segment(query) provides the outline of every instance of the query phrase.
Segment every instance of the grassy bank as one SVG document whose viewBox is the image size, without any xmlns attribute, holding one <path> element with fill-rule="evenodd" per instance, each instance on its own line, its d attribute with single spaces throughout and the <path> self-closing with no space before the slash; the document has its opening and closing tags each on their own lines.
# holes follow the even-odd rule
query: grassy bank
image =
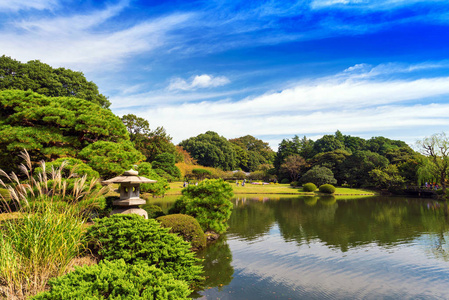
<svg viewBox="0 0 449 300">
<path fill-rule="evenodd" d="M 247 184 L 244 186 L 236 186 L 236 184 L 232 184 L 234 194 L 275 194 L 298 195 L 315 195 L 317 192 L 311 193 L 302 192 L 302 188 L 294 188 L 287 184 L 277 184 L 259 185 Z M 360 195 L 376 195 L 373 191 L 358 189 L 347 188 L 337 187 L 335 194 L 337 196 Z M 183 188 L 183 182 L 171 182 L 170 185 L 170 189 L 166 195 L 180 195 Z"/>
</svg>

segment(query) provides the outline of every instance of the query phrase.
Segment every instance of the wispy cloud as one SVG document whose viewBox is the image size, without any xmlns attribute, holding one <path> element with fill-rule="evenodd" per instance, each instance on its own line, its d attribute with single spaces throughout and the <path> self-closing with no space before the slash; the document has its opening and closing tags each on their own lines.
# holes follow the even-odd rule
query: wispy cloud
<svg viewBox="0 0 449 300">
<path fill-rule="evenodd" d="M 26 0 L 0 0 L 0 11 L 13 11 L 15 12 L 21 10 L 28 10 L 33 9 L 40 10 L 44 10 L 48 9 L 51 10 L 57 7 L 58 5 L 58 1 L 56 0 L 32 0 L 34 1 Z"/>
<path fill-rule="evenodd" d="M 110 70 L 130 56 L 144 52 L 148 53 L 168 42 L 167 32 L 174 29 L 190 18 L 191 14 L 173 14 L 138 23 L 125 28 L 119 28 L 113 31 L 102 29 L 102 25 L 110 19 L 120 13 L 126 6 L 127 2 L 125 1 L 100 10 L 88 14 L 72 16 L 29 20 L 20 20 L 12 23 L 10 27 L 0 32 L 0 39 L 2 40 L 1 49 L 3 53 L 23 61 L 38 59 L 55 66 L 62 66 L 87 71 L 101 66 L 103 70 Z"/>
<path fill-rule="evenodd" d="M 449 77 L 383 80 L 368 76 L 361 76 L 360 72 L 354 72 L 343 77 L 341 72 L 331 77 L 325 77 L 310 81 L 299 82 L 296 86 L 282 91 L 236 101 L 225 100 L 213 102 L 185 103 L 181 105 L 142 109 L 141 116 L 152 120 L 152 124 L 165 126 L 177 142 L 208 130 L 214 130 L 229 138 L 236 137 L 242 134 L 292 136 L 296 134 L 316 134 L 330 132 L 340 129 L 346 133 L 381 132 L 389 130 L 407 129 L 432 126 L 441 128 L 449 125 L 449 104 L 440 99 L 449 95 Z M 374 69 L 380 74 L 382 69 L 392 73 L 394 68 L 390 69 L 374 65 L 367 73 Z M 414 66 L 409 66 L 404 68 L 413 70 Z M 359 68 L 355 65 L 350 71 Z"/>
<path fill-rule="evenodd" d="M 220 76 L 214 77 L 211 75 L 204 74 L 202 75 L 197 75 L 191 78 L 187 81 L 183 79 L 179 78 L 175 78 L 171 80 L 169 87 L 168 85 L 168 90 L 183 90 L 185 91 L 206 88 L 222 86 L 231 82 L 226 76 Z"/>
<path fill-rule="evenodd" d="M 313 9 L 328 8 L 332 7 L 333 8 L 356 9 L 375 10 L 390 10 L 395 8 L 404 7 L 415 5 L 419 3 L 423 3 L 427 4 L 432 3 L 441 3 L 446 2 L 443 0 L 313 0 L 310 5 Z"/>
</svg>

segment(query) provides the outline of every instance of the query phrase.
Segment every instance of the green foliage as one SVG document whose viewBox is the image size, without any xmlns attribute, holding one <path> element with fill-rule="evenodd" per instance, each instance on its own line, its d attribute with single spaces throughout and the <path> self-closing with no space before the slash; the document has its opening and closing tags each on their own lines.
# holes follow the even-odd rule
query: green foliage
<svg viewBox="0 0 449 300">
<path fill-rule="evenodd" d="M 170 188 L 168 181 L 164 178 L 160 176 L 152 169 L 152 165 L 148 162 L 144 162 L 139 164 L 137 168 L 140 176 L 142 176 L 158 181 L 155 183 L 149 183 L 141 184 L 140 187 L 141 192 L 147 192 L 153 194 L 153 196 L 157 196 L 164 195 Z"/>
<path fill-rule="evenodd" d="M 69 266 L 72 259 L 76 257 L 84 247 L 84 220 L 79 217 L 77 208 L 70 206 L 65 206 L 62 212 L 55 203 L 47 202 L 36 210 L 22 213 L 20 218 L 3 221 L 0 233 L 0 281 L 6 284 L 5 294 L 8 299 L 24 298 L 23 296 L 34 294 L 43 290 L 49 278 L 64 274 Z"/>
<path fill-rule="evenodd" d="M 99 93 L 97 85 L 95 83 L 87 81 L 82 72 L 78 72 L 63 68 L 54 69 L 49 65 L 36 60 L 30 61 L 25 64 L 4 55 L 0 59 L 0 90 L 5 90 L 12 89 L 25 91 L 29 90 L 50 97 L 73 97 L 87 100 L 104 108 L 107 108 L 111 105 L 106 96 Z"/>
<path fill-rule="evenodd" d="M 217 180 L 207 180 L 207 179 L 196 185 L 190 185 L 182 190 L 182 195 L 175 203 L 172 211 L 193 216 L 197 219 L 204 232 L 211 230 L 221 234 L 227 230 L 227 221 L 231 214 L 233 206 L 230 199 L 233 195 L 231 184 L 225 182 L 221 179 Z"/>
<path fill-rule="evenodd" d="M 388 164 L 388 159 L 380 155 L 380 154 L 369 151 L 357 151 L 354 153 L 344 161 L 342 165 L 343 172 L 343 177 L 346 182 L 351 186 L 357 187 L 368 186 L 373 186 L 373 183 L 369 174 L 369 172 L 377 168 L 385 168 Z"/>
<path fill-rule="evenodd" d="M 295 187 L 299 185 L 299 182 L 297 181 L 292 181 L 290 184 L 290 186 Z"/>
<path fill-rule="evenodd" d="M 232 176 L 234 178 L 240 180 L 242 180 L 246 178 L 246 176 L 245 172 L 241 171 L 236 171 L 238 172 L 234 172 Z"/>
<path fill-rule="evenodd" d="M 152 168 L 155 169 L 160 169 L 167 173 L 168 174 L 175 180 L 179 180 L 181 176 L 181 173 L 178 167 L 175 166 L 175 157 L 173 154 L 167 153 L 163 153 L 158 155 L 157 155 L 152 163 Z"/>
<path fill-rule="evenodd" d="M 281 178 L 289 178 L 291 182 L 292 181 L 297 181 L 299 177 L 299 175 L 302 171 L 307 165 L 305 159 L 301 157 L 301 156 L 297 154 L 293 154 L 285 158 L 284 163 L 282 163 L 279 169 L 279 174 Z"/>
<path fill-rule="evenodd" d="M 247 135 L 242 137 L 234 139 L 229 140 L 232 144 L 236 146 L 235 148 L 237 155 L 238 166 L 245 171 L 256 171 L 261 164 L 272 164 L 275 156 L 275 152 L 269 147 L 268 143 L 262 141 L 250 135 Z"/>
<path fill-rule="evenodd" d="M 148 214 L 148 218 L 152 218 L 154 219 L 159 217 L 164 216 L 164 214 L 161 207 L 157 205 L 151 204 L 146 204 L 141 206 L 141 208 L 145 210 Z"/>
<path fill-rule="evenodd" d="M 171 215 L 163 216 L 156 219 L 161 223 L 161 227 L 170 228 L 170 233 L 178 233 L 186 241 L 190 242 L 193 248 L 199 249 L 206 247 L 206 237 L 200 225 L 197 220 L 193 217 L 188 215 L 180 214 L 173 214 Z"/>
<path fill-rule="evenodd" d="M 280 183 L 283 184 L 287 184 L 291 181 L 287 178 L 283 178 Z"/>
<path fill-rule="evenodd" d="M 145 219 L 140 216 L 131 214 L 115 214 L 108 218 L 96 219 L 94 225 L 88 228 L 86 236 L 95 243 L 92 244 L 93 249 L 104 259 L 108 260 L 121 259 L 130 264 L 143 263 L 154 265 L 167 273 L 173 274 L 174 278 L 179 280 L 183 280 L 194 286 L 204 279 L 201 277 L 202 267 L 198 265 L 199 261 L 190 250 L 191 245 L 176 235 L 169 233 L 169 229 L 161 228 L 159 223 L 153 219 Z"/>
<path fill-rule="evenodd" d="M 178 156 L 178 152 L 175 145 L 171 142 L 172 138 L 168 135 L 163 127 L 158 127 L 152 131 L 149 126 L 149 122 L 143 118 L 138 117 L 133 114 L 129 114 L 122 116 L 121 120 L 125 125 L 130 135 L 130 137 L 136 149 L 146 156 L 148 162 L 153 161 L 159 154 L 168 153 L 175 155 L 176 159 L 178 162 L 182 160 L 182 158 Z"/>
<path fill-rule="evenodd" d="M 192 172 L 193 177 L 199 180 L 202 180 L 206 178 L 210 178 L 212 176 L 212 172 L 209 170 L 205 169 L 195 168 L 196 169 L 192 169 L 191 174 Z"/>
<path fill-rule="evenodd" d="M 308 171 L 302 176 L 301 181 L 302 182 L 304 183 L 311 182 L 318 186 L 320 186 L 324 184 L 336 184 L 337 182 L 332 172 L 329 168 L 318 166 L 314 166 L 313 168 Z"/>
<path fill-rule="evenodd" d="M 317 186 L 313 183 L 309 183 L 311 182 L 304 184 L 303 187 L 303 191 L 306 192 L 315 192 L 313 191 L 317 190 Z"/>
<path fill-rule="evenodd" d="M 74 271 L 50 281 L 50 291 L 39 294 L 31 299 L 36 300 L 53 299 L 51 300 L 76 299 L 174 299 L 187 299 L 191 292 L 185 282 L 174 279 L 172 275 L 164 272 L 156 267 L 143 264 L 134 265 L 126 264 L 123 259 L 114 261 L 101 261 L 98 265 L 88 266 L 77 268 Z"/>
<path fill-rule="evenodd" d="M 339 139 L 334 135 L 324 135 L 324 136 L 316 141 L 315 140 L 314 147 L 314 153 L 319 154 L 317 153 L 321 153 L 333 151 L 339 149 L 343 149 L 345 148 L 344 143 L 345 142 L 340 139 Z"/>
<path fill-rule="evenodd" d="M 92 168 L 99 172 L 102 177 L 109 178 L 123 174 L 123 172 L 129 169 L 134 165 L 145 159 L 143 155 L 133 147 L 133 145 L 128 141 L 117 143 L 105 141 L 98 141 L 86 147 L 79 153 L 79 157 L 85 159 Z"/>
<path fill-rule="evenodd" d="M 398 168 L 394 165 L 389 165 L 383 169 L 377 168 L 369 172 L 373 182 L 377 188 L 401 187 L 405 182 L 404 178 L 399 174 Z"/>
<path fill-rule="evenodd" d="M 195 136 L 181 142 L 179 145 L 183 147 L 193 158 L 197 160 L 200 165 L 213 167 L 216 168 L 220 168 L 225 171 L 232 170 L 237 166 L 236 155 L 233 145 L 225 138 L 211 131 Z"/>
<path fill-rule="evenodd" d="M 335 193 L 336 189 L 333 185 L 329 184 L 324 184 L 319 187 L 319 191 L 322 193 L 331 194 Z"/>
<path fill-rule="evenodd" d="M 86 100 L 70 97 L 48 97 L 28 91 L 10 90 L 0 91 L 0 164 L 5 171 L 10 172 L 19 164 L 18 154 L 25 148 L 30 154 L 32 161 L 51 160 L 63 157 L 76 157 L 83 148 L 98 141 L 106 141 L 117 143 L 130 140 L 124 124 L 112 112 Z"/>
</svg>

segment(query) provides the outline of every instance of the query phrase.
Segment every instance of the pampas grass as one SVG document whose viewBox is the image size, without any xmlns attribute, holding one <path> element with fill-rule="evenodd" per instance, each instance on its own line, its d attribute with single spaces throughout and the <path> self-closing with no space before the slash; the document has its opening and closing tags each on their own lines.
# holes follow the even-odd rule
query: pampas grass
<svg viewBox="0 0 449 300">
<path fill-rule="evenodd" d="M 20 209 L 14 218 L 0 218 L 0 297 L 4 296 L 8 299 L 24 299 L 44 290 L 49 278 L 62 275 L 70 269 L 79 254 L 83 251 L 86 244 L 84 239 L 85 223 L 90 210 L 96 207 L 98 200 L 108 191 L 108 187 L 98 188 L 98 179 L 86 180 L 86 176 L 79 178 L 74 177 L 76 169 L 71 169 L 67 177 L 63 177 L 64 162 L 60 167 L 47 170 L 45 162 L 40 162 L 40 171 L 33 175 L 33 165 L 27 152 L 23 151 L 21 155 L 25 163 L 20 165 L 21 177 L 14 173 L 7 174 L 1 169 L 0 174 L 6 181 L 0 180 L 0 187 L 8 193 L 0 193 L 0 199 L 7 211 L 12 212 L 11 204 Z M 73 180 L 73 187 L 69 193 L 67 188 L 69 179 Z"/>
</svg>

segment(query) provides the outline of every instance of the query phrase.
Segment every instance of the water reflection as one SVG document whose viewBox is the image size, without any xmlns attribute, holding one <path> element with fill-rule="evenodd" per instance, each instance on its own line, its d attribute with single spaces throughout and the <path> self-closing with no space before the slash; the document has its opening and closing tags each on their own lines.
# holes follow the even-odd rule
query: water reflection
<svg viewBox="0 0 449 300">
<path fill-rule="evenodd" d="M 355 200 L 337 200 L 333 197 L 326 198 L 308 197 L 271 200 L 265 196 L 254 199 L 248 198 L 236 199 L 234 210 L 229 222 L 230 228 L 226 237 L 204 251 L 205 264 L 209 278 L 207 286 L 212 288 L 200 292 L 202 299 L 293 299 L 402 298 L 424 298 L 429 299 L 446 298 L 446 289 L 449 284 L 449 248 L 446 243 L 449 239 L 447 218 L 444 207 L 430 200 L 395 198 L 367 198 Z"/>
</svg>

